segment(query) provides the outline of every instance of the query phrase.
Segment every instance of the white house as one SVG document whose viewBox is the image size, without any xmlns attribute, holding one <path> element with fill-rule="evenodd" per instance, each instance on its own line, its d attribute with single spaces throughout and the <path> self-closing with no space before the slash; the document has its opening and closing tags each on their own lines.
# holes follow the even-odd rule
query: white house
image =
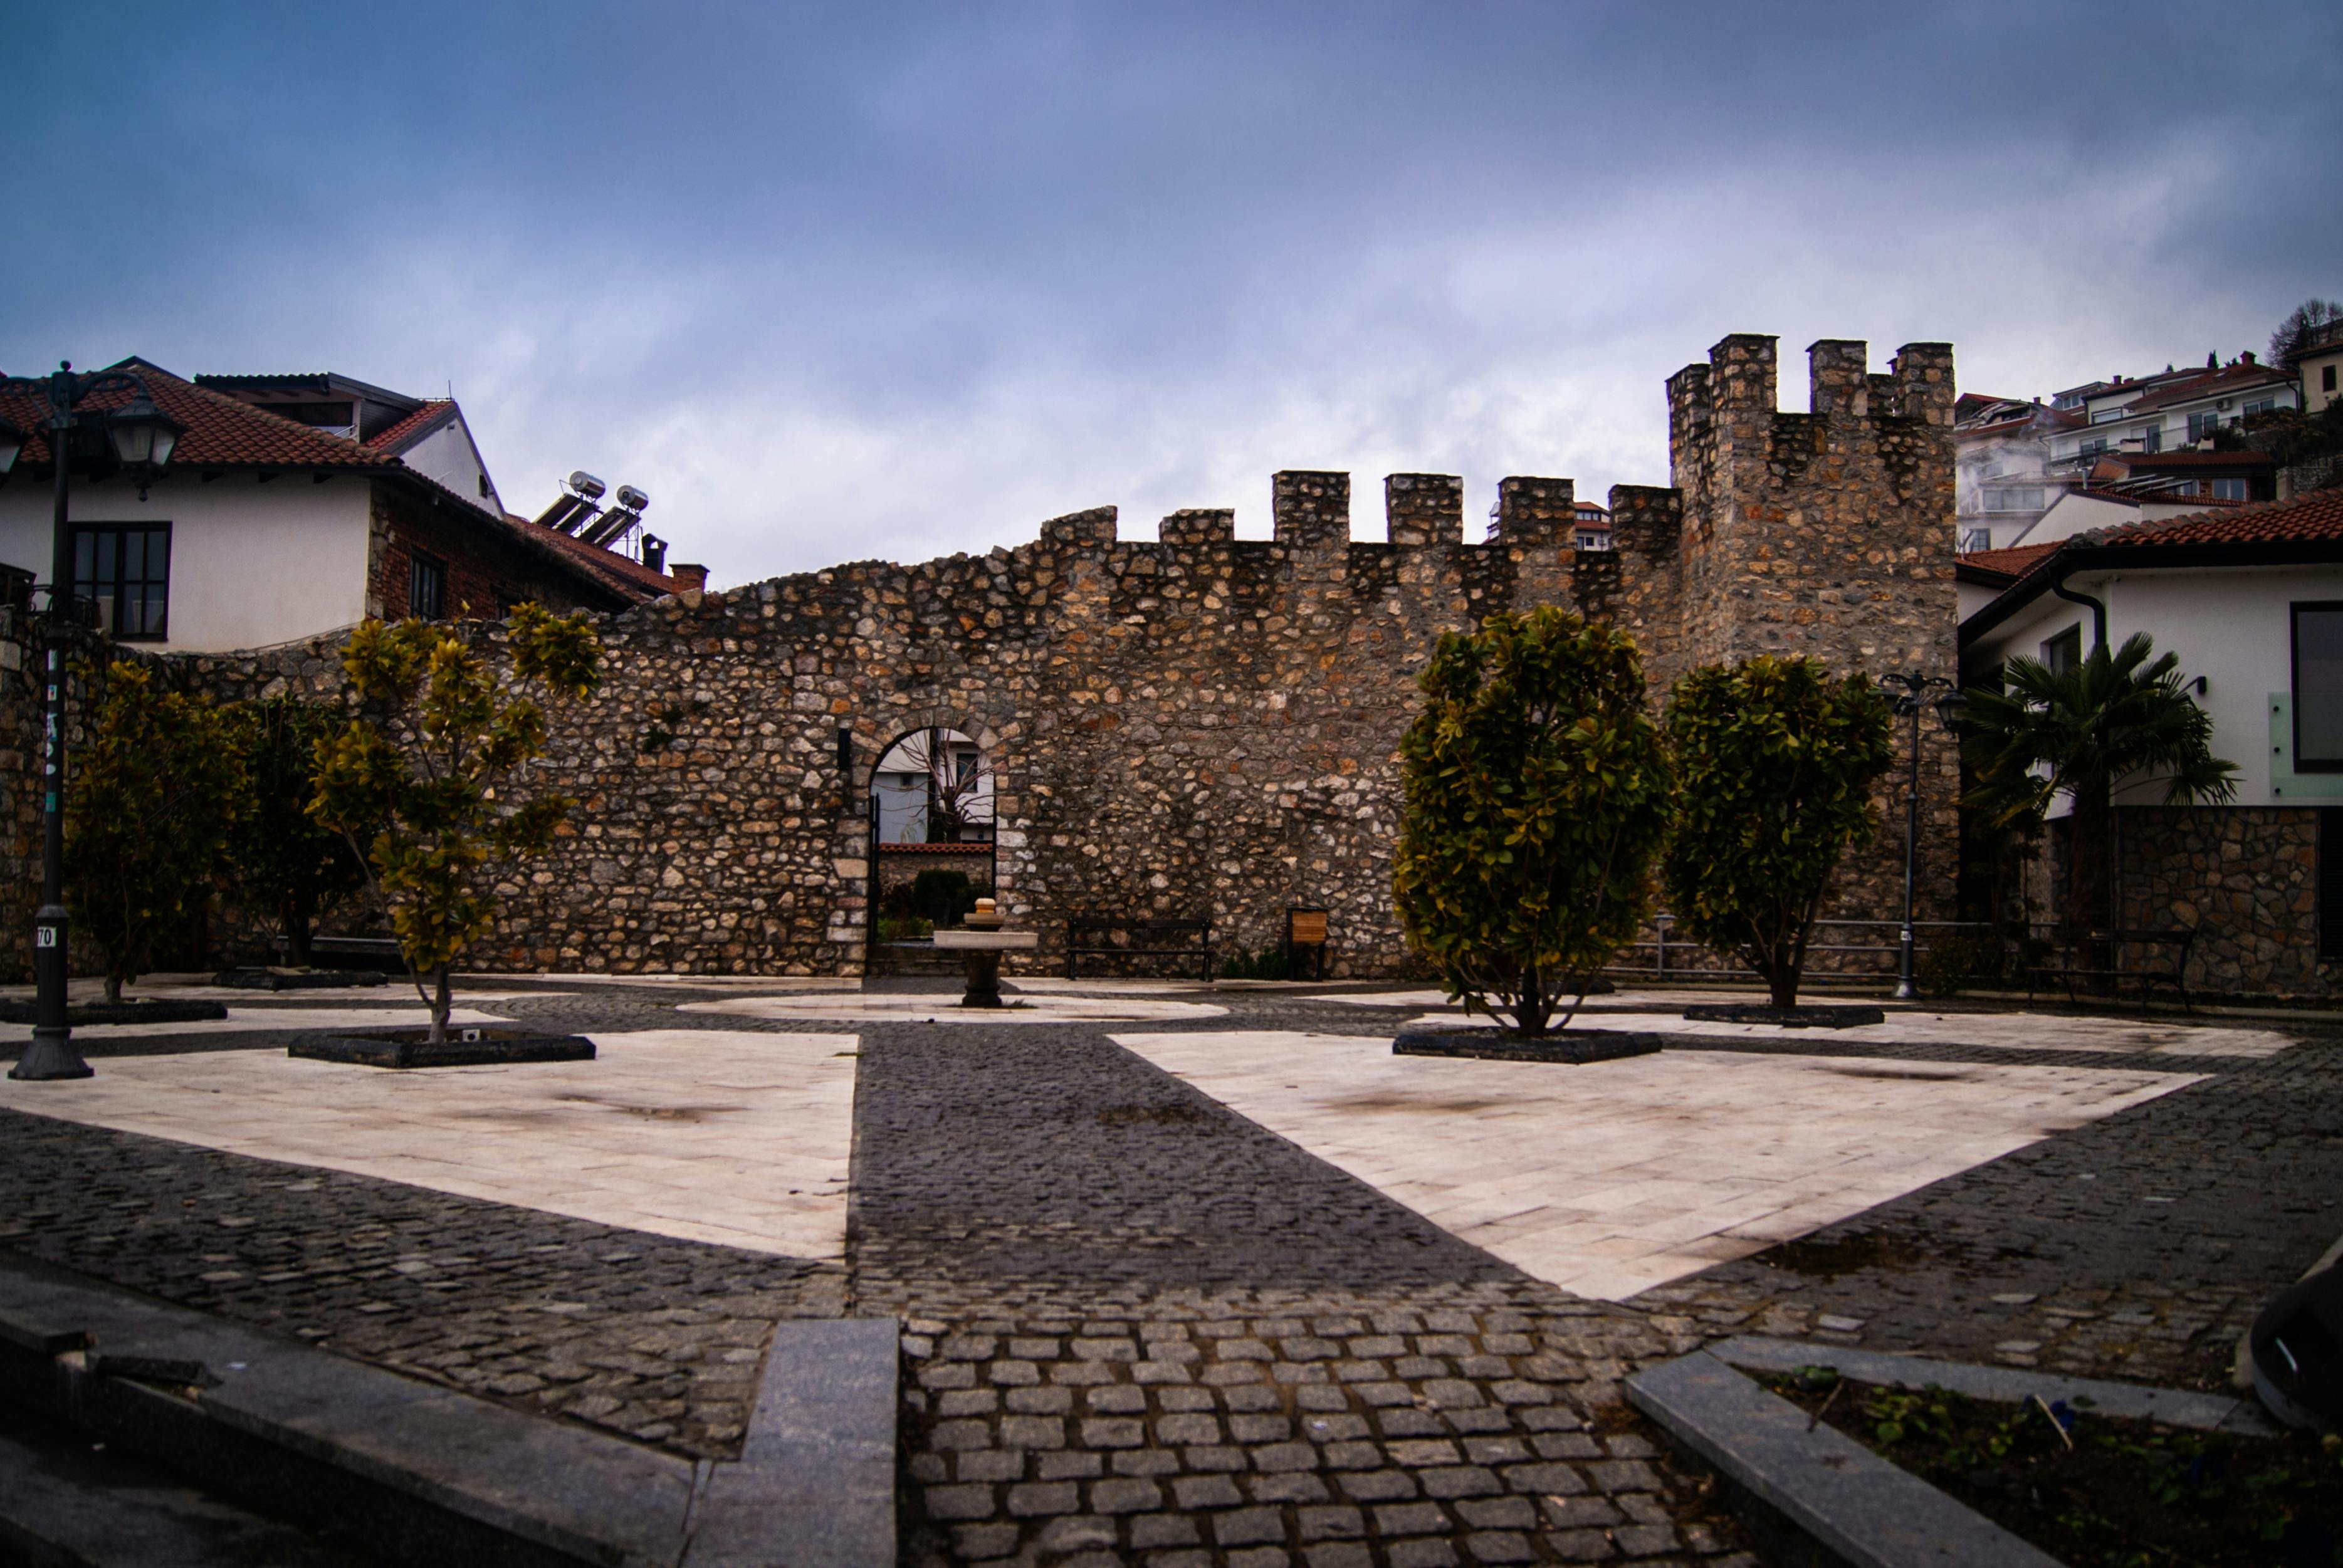
<svg viewBox="0 0 2343 1568">
<path fill-rule="evenodd" d="M 2258 362 L 2250 352 L 2227 365 L 2089 385 L 2060 394 L 2055 403 L 2063 411 L 2080 414 L 2085 423 L 2056 431 L 2049 439 L 2051 473 L 2082 470 L 2102 454 L 2172 452 L 2207 443 L 2217 427 L 2237 425 L 2256 412 L 2298 406 L 2298 389 L 2292 374 Z"/>
<path fill-rule="evenodd" d="M 74 592 L 97 603 L 103 627 L 117 638 L 169 649 L 216 651 L 271 645 L 337 630 L 368 617 L 498 616 L 526 598 L 558 608 L 616 609 L 699 584 L 705 577 L 671 576 L 506 513 L 459 409 L 452 401 L 412 398 L 337 376 L 198 377 L 193 383 L 141 359 L 116 367 L 137 374 L 158 406 L 185 427 L 166 468 L 142 494 L 102 453 L 75 455 L 71 490 Z M 17 586 L 51 575 L 53 457 L 44 430 L 45 403 L 21 396 L 0 399 L 0 416 L 27 434 L 13 469 L 0 483 L 0 569 Z M 127 393 L 94 397 L 84 408 L 96 413 L 127 400 Z"/>
<path fill-rule="evenodd" d="M 2117 801 L 2119 922 L 2128 926 L 2199 930 L 2192 984 L 2215 991 L 2330 995 L 2343 954 L 2343 487 L 2300 498 L 2079 531 L 2048 543 L 1960 558 L 1961 666 L 1967 685 L 1992 683 L 2001 664 L 2020 654 L 2062 668 L 2102 640 L 2113 648 L 2138 631 L 2177 657 L 2197 700 L 2213 719 L 2214 752 L 2238 764 L 2237 799 L 2227 805 L 2163 807 L 2153 781 L 2131 788 Z"/>
</svg>

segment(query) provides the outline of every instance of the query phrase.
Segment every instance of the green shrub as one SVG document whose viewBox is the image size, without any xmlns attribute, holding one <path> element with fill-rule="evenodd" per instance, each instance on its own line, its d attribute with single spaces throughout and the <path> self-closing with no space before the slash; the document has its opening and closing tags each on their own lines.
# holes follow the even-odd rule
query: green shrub
<svg viewBox="0 0 2343 1568">
<path fill-rule="evenodd" d="M 176 940 L 188 929 L 206 898 L 235 815 L 240 774 L 235 729 L 223 712 L 156 688 L 147 668 L 120 660 L 107 671 L 106 690 L 93 719 L 91 740 L 75 761 L 65 816 L 66 895 L 72 920 L 103 954 L 106 999 L 118 1002 L 122 986 L 152 967 L 156 947 Z"/>
<path fill-rule="evenodd" d="M 933 868 L 918 872 L 911 883 L 912 913 L 922 919 L 930 918 L 936 904 L 950 902 L 951 920 L 955 923 L 973 909 L 978 895 L 968 875 L 959 870 Z"/>
<path fill-rule="evenodd" d="M 311 961 L 311 937 L 317 920 L 367 886 L 367 866 L 354 845 L 373 840 L 372 829 L 347 836 L 317 821 L 307 809 L 313 797 L 317 747 L 338 733 L 344 718 L 337 708 L 278 697 L 228 710 L 237 736 L 242 765 L 238 805 L 227 843 L 231 872 L 242 901 L 249 910 L 275 921 L 286 940 L 289 964 L 306 968 Z"/>
<path fill-rule="evenodd" d="M 1401 743 L 1405 804 L 1393 874 L 1394 900 L 1409 946 L 1434 967 L 1448 992 L 1473 1010 L 1509 1013 L 1521 1034 L 1544 1035 L 1560 997 L 1582 989 L 1632 937 L 1650 906 L 1649 864 L 1668 829 L 1670 768 L 1656 728 L 1644 710 L 1644 685 L 1634 641 L 1607 625 L 1550 607 L 1489 617 L 1480 633 L 1443 635 L 1419 682 L 1429 700 Z"/>
<path fill-rule="evenodd" d="M 1946 996 L 1973 986 L 1996 984 L 2007 977 L 2011 967 L 2008 946 L 1997 930 L 1960 930 L 1932 943 L 1915 966 L 1920 989 L 1934 996 Z"/>
<path fill-rule="evenodd" d="M 1795 1006 L 1815 919 L 1841 854 L 1871 830 L 1871 788 L 1893 760 L 1891 709 L 1866 678 L 1854 674 L 1834 682 L 1819 660 L 1760 656 L 1733 666 L 1711 665 L 1689 672 L 1676 682 L 1664 716 L 1678 779 L 1676 821 L 1664 874 L 1670 911 L 1684 932 L 1718 953 L 1737 958 L 1766 980 L 1774 1006 Z"/>
</svg>

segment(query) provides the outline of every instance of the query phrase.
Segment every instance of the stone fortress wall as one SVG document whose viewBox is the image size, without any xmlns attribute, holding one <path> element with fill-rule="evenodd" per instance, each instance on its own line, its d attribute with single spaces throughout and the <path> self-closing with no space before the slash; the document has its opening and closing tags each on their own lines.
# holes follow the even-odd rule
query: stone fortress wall
<svg viewBox="0 0 2343 1568">
<path fill-rule="evenodd" d="M 1401 802 L 1396 746 L 1418 703 L 1414 681 L 1438 637 L 1497 611 L 1558 603 L 1620 624 L 1642 644 L 1654 698 L 1688 665 L 1760 650 L 1819 655 L 1835 669 L 1954 668 L 1952 357 L 1944 345 L 1907 345 L 1886 375 L 1866 375 L 1862 344 L 1826 341 L 1812 349 L 1813 413 L 1775 411 L 1774 338 L 1736 335 L 1670 381 L 1672 487 L 1614 487 L 1614 550 L 1575 550 L 1571 479 L 1506 477 L 1489 540 L 1465 544 L 1460 478 L 1405 473 L 1384 481 L 1385 541 L 1353 540 L 1348 475 L 1290 470 L 1273 477 L 1272 540 L 1238 540 L 1231 510 L 1175 511 L 1152 542 L 1120 540 L 1111 507 L 1051 519 L 1034 543 L 909 566 L 868 561 L 659 601 L 606 618 L 607 678 L 596 699 L 557 718 L 545 781 L 584 800 L 554 851 L 508 886 L 498 928 L 473 961 L 503 970 L 850 975 L 861 970 L 870 887 L 865 802 L 872 766 L 896 738 L 922 726 L 957 729 L 981 745 L 994 771 L 999 824 L 998 892 L 1013 922 L 1042 934 L 1035 968 L 1052 968 L 1070 913 L 1211 915 L 1222 948 L 1273 945 L 1292 904 L 1331 910 L 1330 974 L 1378 977 L 1409 971 L 1388 891 Z M 179 657 L 185 679 L 222 698 L 338 692 L 337 648 L 325 641 L 243 654 Z M 1833 913 L 1887 919 L 1901 904 L 1903 769 L 1882 792 L 1884 831 L 1843 870 Z M 1956 763 L 1934 728 L 1924 736 L 1922 915 L 1951 914 Z M 461 623 L 458 629 L 494 647 L 501 623 Z"/>
</svg>

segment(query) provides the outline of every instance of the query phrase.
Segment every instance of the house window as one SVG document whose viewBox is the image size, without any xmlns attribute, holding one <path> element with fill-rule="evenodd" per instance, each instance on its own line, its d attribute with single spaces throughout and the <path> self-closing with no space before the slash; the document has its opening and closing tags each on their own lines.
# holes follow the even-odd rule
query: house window
<svg viewBox="0 0 2343 1568">
<path fill-rule="evenodd" d="M 2213 479 L 2209 481 L 2210 494 L 2216 498 L 2243 501 L 2249 499 L 2249 481 L 2240 477 Z"/>
<path fill-rule="evenodd" d="M 2142 434 L 2142 451 L 2148 454 L 2158 453 L 2162 448 L 2162 429 L 2160 426 L 2154 426 L 2147 428 Z"/>
<path fill-rule="evenodd" d="M 1958 548 L 1959 553 L 1972 553 L 1991 548 L 1991 533 L 1989 528 L 1976 528 L 1961 531 Z"/>
<path fill-rule="evenodd" d="M 97 601 L 101 626 L 117 638 L 126 640 L 160 640 L 166 637 L 170 524 L 78 525 L 74 528 L 74 595 Z"/>
<path fill-rule="evenodd" d="M 2321 392 L 2333 393 L 2338 389 L 2338 367 L 2332 363 L 2321 367 Z"/>
<path fill-rule="evenodd" d="M 2081 661 L 2081 630 L 2079 625 L 2066 628 L 2042 644 L 2043 661 L 2053 675 L 2063 674 L 2077 668 Z"/>
<path fill-rule="evenodd" d="M 2276 407 L 2276 400 L 2273 397 L 2245 405 L 2241 412 L 2243 417 L 2249 417 L 2258 414 L 2272 411 Z"/>
<path fill-rule="evenodd" d="M 417 551 L 411 558 L 408 613 L 413 618 L 427 620 L 442 619 L 444 614 L 446 564 L 436 558 Z"/>
<path fill-rule="evenodd" d="M 2040 510 L 2043 506 L 2044 489 L 2040 487 L 1987 487 L 1982 492 L 1984 510 L 1991 512 Z"/>
<path fill-rule="evenodd" d="M 2210 412 L 2189 415 L 2187 421 L 2188 439 L 2192 444 L 2209 438 L 2215 434 L 2218 422 L 2217 414 Z"/>
<path fill-rule="evenodd" d="M 2317 852 L 2318 956 L 2322 959 L 2343 958 L 2343 810 L 2325 809 L 2318 812 Z"/>
<path fill-rule="evenodd" d="M 2101 455 L 2108 450 L 2108 440 L 2103 437 L 2086 439 L 2081 444 L 2078 454 L 2081 457 L 2089 458 Z"/>
<path fill-rule="evenodd" d="M 2304 603 L 2292 606 L 2292 678 L 2295 771 L 2343 773 L 2343 603 Z"/>
</svg>

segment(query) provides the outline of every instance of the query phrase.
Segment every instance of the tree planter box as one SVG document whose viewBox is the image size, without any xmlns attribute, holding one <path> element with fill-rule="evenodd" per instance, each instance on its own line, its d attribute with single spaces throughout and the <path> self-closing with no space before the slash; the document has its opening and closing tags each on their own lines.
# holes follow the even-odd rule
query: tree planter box
<svg viewBox="0 0 2343 1568">
<path fill-rule="evenodd" d="M 370 1036 L 316 1034 L 296 1041 L 287 1050 L 287 1056 L 379 1068 L 400 1069 L 512 1064 L 595 1060 L 596 1048 L 587 1037 L 463 1029 L 458 1033 L 474 1038 L 455 1038 L 435 1044 L 427 1042 L 424 1030 L 390 1031 Z"/>
<path fill-rule="evenodd" d="M 1685 1008 L 1683 1016 L 1686 1020 L 1777 1025 L 1781 1027 L 1840 1029 L 1881 1024 L 1886 1020 L 1882 1008 L 1858 1005 L 1842 1006 L 1814 1005 L 1779 1008 L 1765 1004 L 1703 1004 Z"/>
<path fill-rule="evenodd" d="M 68 1004 L 66 1023 L 74 1027 L 106 1024 L 179 1023 L 226 1020 L 227 1008 L 219 1001 L 183 1000 L 138 1000 L 117 1003 L 94 1002 Z M 37 1024 L 37 1003 L 28 1000 L 0 1001 L 0 1022 Z"/>
<path fill-rule="evenodd" d="M 1655 1053 L 1663 1049 L 1663 1037 L 1654 1033 L 1597 1030 L 1564 1031 L 1532 1040 L 1501 1030 L 1488 1029 L 1443 1032 L 1422 1031 L 1402 1034 L 1393 1040 L 1393 1054 L 1559 1063 L 1578 1065 Z"/>
<path fill-rule="evenodd" d="M 380 971 L 363 970 L 294 970 L 250 968 L 221 971 L 215 976 L 213 983 L 220 987 L 275 991 L 380 986 L 386 983 L 388 977 Z"/>
</svg>

